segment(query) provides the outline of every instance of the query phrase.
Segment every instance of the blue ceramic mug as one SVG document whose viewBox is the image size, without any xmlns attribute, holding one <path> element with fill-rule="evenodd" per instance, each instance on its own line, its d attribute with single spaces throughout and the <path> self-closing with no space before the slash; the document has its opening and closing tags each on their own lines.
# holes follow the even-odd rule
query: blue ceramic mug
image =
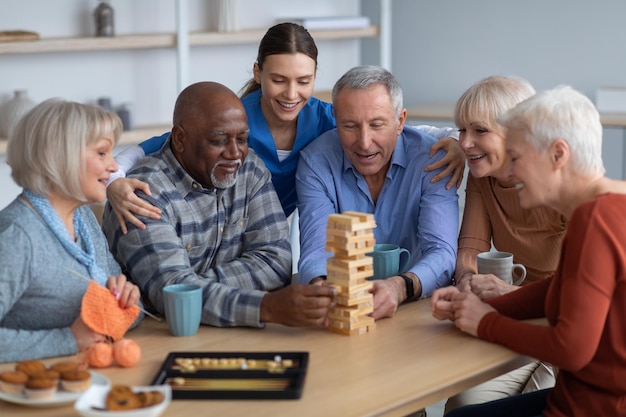
<svg viewBox="0 0 626 417">
<path fill-rule="evenodd" d="M 397 275 L 405 270 L 410 259 L 410 252 L 406 249 L 394 244 L 375 244 L 373 252 L 366 254 L 369 256 L 373 257 L 373 275 L 371 279 L 383 279 L 392 276 Z"/>
<path fill-rule="evenodd" d="M 171 332 L 175 336 L 190 336 L 196 334 L 200 325 L 202 309 L 202 289 L 199 285 L 191 284 L 175 284 L 164 287 L 163 292 L 163 296 L 165 311 L 165 316 Z"/>
</svg>

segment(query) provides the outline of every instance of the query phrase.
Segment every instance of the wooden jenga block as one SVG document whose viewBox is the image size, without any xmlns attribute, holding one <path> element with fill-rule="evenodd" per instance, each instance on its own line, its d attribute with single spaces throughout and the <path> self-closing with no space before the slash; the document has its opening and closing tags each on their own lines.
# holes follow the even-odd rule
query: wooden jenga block
<svg viewBox="0 0 626 417">
<path fill-rule="evenodd" d="M 327 259 L 327 283 L 339 291 L 335 297 L 335 306 L 329 309 L 329 330 L 340 334 L 349 335 L 363 334 L 373 330 L 375 326 L 374 319 L 368 315 L 373 312 L 373 295 L 369 292 L 374 284 L 366 279 L 373 275 L 373 259 L 365 255 L 372 251 L 375 241 L 372 229 L 376 227 L 373 214 L 353 212 L 346 212 L 342 214 L 333 214 L 328 217 L 326 251 L 334 253 L 334 257 Z"/>
<path fill-rule="evenodd" d="M 328 317 L 335 320 L 339 321 L 343 321 L 356 322 L 362 319 L 362 316 L 366 316 L 373 312 L 373 305 L 362 307 L 360 305 L 345 307 L 347 306 L 339 306 L 329 309 L 329 313 Z"/>
<path fill-rule="evenodd" d="M 356 217 L 359 221 L 360 223 L 369 222 L 373 222 L 375 221 L 374 214 L 370 213 L 366 213 L 351 211 L 346 211 L 342 213 L 345 216 Z"/>
<path fill-rule="evenodd" d="M 375 330 L 376 325 L 374 321 L 371 317 L 368 317 L 369 320 L 365 320 L 357 325 L 355 326 L 347 325 L 343 322 L 335 322 L 339 325 L 335 326 L 333 322 L 331 319 L 331 325 L 329 325 L 329 330 L 336 333 L 352 336 L 353 335 L 364 334 L 371 331 Z"/>
<path fill-rule="evenodd" d="M 365 229 L 374 229 L 376 226 L 373 214 L 369 214 L 352 212 L 346 212 L 342 214 L 331 214 L 329 217 L 327 229 L 329 228 L 338 229 L 350 231 L 352 232 Z"/>
<path fill-rule="evenodd" d="M 340 248 L 336 245 L 326 246 L 326 252 L 335 252 L 336 256 L 343 257 L 353 257 L 362 256 L 373 251 L 373 247 L 375 243 L 375 239 L 371 239 L 358 247 L 350 247 Z"/>
<path fill-rule="evenodd" d="M 369 290 L 373 287 L 373 282 L 369 281 L 364 282 L 356 285 L 341 285 L 335 282 L 334 281 L 333 286 L 339 290 L 337 296 L 351 298 L 349 299 L 360 297 L 369 294 Z"/>
<path fill-rule="evenodd" d="M 347 297 L 339 295 L 335 296 L 335 300 L 336 304 L 346 306 L 351 306 L 360 304 L 369 300 L 372 296 L 372 293 L 366 292 L 358 296 L 353 296 Z"/>
<path fill-rule="evenodd" d="M 373 276 L 373 267 L 372 267 L 355 272 L 346 272 L 343 270 L 332 265 L 327 265 L 327 280 L 335 279 L 338 282 L 343 281 L 347 283 L 354 283 L 361 282 L 369 277 Z"/>
<path fill-rule="evenodd" d="M 366 257 L 362 257 L 355 259 L 346 259 L 334 257 L 328 259 L 327 264 L 342 268 L 350 273 L 356 272 L 365 268 L 373 268 L 373 258 L 368 256 Z"/>
</svg>

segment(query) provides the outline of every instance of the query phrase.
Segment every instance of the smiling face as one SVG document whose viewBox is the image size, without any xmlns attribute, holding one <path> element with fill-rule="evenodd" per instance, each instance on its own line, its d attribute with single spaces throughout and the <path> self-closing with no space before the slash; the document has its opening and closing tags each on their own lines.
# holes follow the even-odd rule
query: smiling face
<svg viewBox="0 0 626 417">
<path fill-rule="evenodd" d="M 394 110 L 389 93 L 384 85 L 376 84 L 364 89 L 344 89 L 340 90 L 334 102 L 334 108 L 338 132 L 343 150 L 354 167 L 364 176 L 385 176 L 388 169 L 391 157 L 395 148 L 398 136 L 402 131 L 406 115 L 405 109 L 399 117 Z"/>
<path fill-rule="evenodd" d="M 504 134 L 503 129 L 494 124 L 479 120 L 468 122 L 468 125 L 459 125 L 459 145 L 465 154 L 470 172 L 474 177 L 479 178 L 489 176 L 493 176 L 503 181 L 507 180 L 501 171 L 507 159 L 506 155 Z"/>
<path fill-rule="evenodd" d="M 103 202 L 106 197 L 106 185 L 111 173 L 117 171 L 117 164 L 112 154 L 115 141 L 111 132 L 96 141 L 88 145 L 85 150 L 85 172 L 80 181 L 82 191 L 86 198 L 88 203 Z"/>
<path fill-rule="evenodd" d="M 258 65 L 254 65 L 254 78 L 261 86 L 262 92 L 261 103 L 264 114 L 269 124 L 279 122 L 283 123 L 295 121 L 299 113 L 313 93 L 316 67 L 315 61 L 305 54 L 301 53 L 293 54 L 277 54 L 269 55 L 265 58 L 261 71 Z"/>
<path fill-rule="evenodd" d="M 526 140 L 524 131 L 510 129 L 507 133 L 506 153 L 510 159 L 504 170 L 509 175 L 513 177 L 516 183 L 515 187 L 518 191 L 518 196 L 522 207 L 527 209 L 540 206 L 550 206 L 550 196 L 554 197 L 559 194 L 555 192 L 553 171 L 550 159 L 550 153 L 548 150 L 540 152 L 536 149 Z"/>
<path fill-rule="evenodd" d="M 178 160 L 191 177 L 207 188 L 217 188 L 221 189 L 233 186 L 236 182 L 238 169 L 240 168 L 248 154 L 248 138 L 249 132 L 245 110 L 239 101 L 239 105 L 225 106 L 222 110 L 208 111 L 204 117 L 193 118 L 183 126 L 175 126 L 172 131 L 172 137 L 173 145 L 176 150 Z"/>
</svg>

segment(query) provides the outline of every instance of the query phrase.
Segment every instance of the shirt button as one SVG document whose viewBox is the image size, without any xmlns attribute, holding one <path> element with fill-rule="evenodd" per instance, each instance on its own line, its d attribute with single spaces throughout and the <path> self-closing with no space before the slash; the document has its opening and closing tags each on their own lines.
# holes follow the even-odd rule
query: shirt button
<svg viewBox="0 0 626 417">
<path fill-rule="evenodd" d="M 185 247 L 187 251 L 191 250 L 192 246 L 191 244 L 187 244 Z"/>
<path fill-rule="evenodd" d="M 192 186 L 192 188 L 197 189 L 198 187 L 199 186 L 195 183 L 193 183 Z"/>
<path fill-rule="evenodd" d="M 243 220 L 242 222 L 241 220 L 239 223 L 240 226 L 243 226 L 244 224 Z"/>
</svg>

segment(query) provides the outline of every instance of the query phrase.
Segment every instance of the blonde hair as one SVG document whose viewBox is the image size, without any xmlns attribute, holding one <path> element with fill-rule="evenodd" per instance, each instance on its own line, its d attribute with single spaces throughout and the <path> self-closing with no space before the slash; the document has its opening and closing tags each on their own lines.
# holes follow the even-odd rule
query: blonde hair
<svg viewBox="0 0 626 417">
<path fill-rule="evenodd" d="M 535 94 L 535 90 L 529 82 L 521 77 L 511 76 L 489 76 L 473 85 L 458 99 L 455 109 L 455 123 L 458 127 L 467 126 L 474 122 L 481 122 L 504 135 L 504 129 L 498 122 L 499 116 L 515 106 L 522 101 Z"/>
<path fill-rule="evenodd" d="M 7 162 L 11 168 L 14 181 L 20 186 L 45 197 L 53 190 L 65 196 L 82 201 L 87 201 L 81 186 L 80 178 L 85 174 L 85 155 L 87 146 L 98 140 L 108 133 L 113 133 L 115 144 L 119 139 L 122 129 L 122 123 L 118 116 L 99 107 L 57 99 L 48 99 L 35 107 L 20 120 L 13 133 L 8 139 L 7 150 Z"/>
</svg>

